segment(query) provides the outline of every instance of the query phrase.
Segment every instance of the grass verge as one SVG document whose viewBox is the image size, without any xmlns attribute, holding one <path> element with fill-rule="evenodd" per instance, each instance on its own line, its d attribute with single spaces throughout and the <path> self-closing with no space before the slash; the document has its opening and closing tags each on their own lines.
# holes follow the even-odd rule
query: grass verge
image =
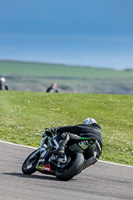
<svg viewBox="0 0 133 200">
<path fill-rule="evenodd" d="M 132 95 L 122 95 L 100 94 L 52 94 L 46 93 L 24 92 L 4 91 L 0 91 L 0 139 L 6 141 L 38 147 L 39 146 L 42 134 L 46 128 L 68 125 L 74 125 L 80 123 L 87 117 L 91 117 L 95 118 L 98 122 L 102 129 L 103 143 L 103 151 L 100 159 L 113 162 L 131 165 L 133 166 L 133 132 L 132 134 L 133 126 L 133 119 L 132 115 L 133 109 L 133 99 Z"/>
</svg>

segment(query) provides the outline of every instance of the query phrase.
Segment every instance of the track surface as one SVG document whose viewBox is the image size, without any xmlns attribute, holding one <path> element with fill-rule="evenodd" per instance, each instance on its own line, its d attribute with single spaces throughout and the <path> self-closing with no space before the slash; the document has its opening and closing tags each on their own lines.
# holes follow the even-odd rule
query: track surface
<svg viewBox="0 0 133 200">
<path fill-rule="evenodd" d="M 85 169 L 82 173 L 75 177 L 71 180 L 66 182 L 58 181 L 54 176 L 50 176 L 42 174 L 37 172 L 32 175 L 26 175 L 22 174 L 21 169 L 22 164 L 25 158 L 34 150 L 26 147 L 18 146 L 0 142 L 0 200 L 36 200 L 40 199 L 51 200 L 104 200 L 133 200 L 133 167 L 128 167 L 99 162 L 89 168 Z"/>
</svg>

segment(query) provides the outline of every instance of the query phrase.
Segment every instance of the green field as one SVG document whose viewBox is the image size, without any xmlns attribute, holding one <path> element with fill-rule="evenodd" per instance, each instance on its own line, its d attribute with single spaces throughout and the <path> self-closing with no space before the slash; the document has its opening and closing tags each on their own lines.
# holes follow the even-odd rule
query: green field
<svg viewBox="0 0 133 200">
<path fill-rule="evenodd" d="M 133 166 L 133 136 L 132 132 L 133 128 L 133 95 L 123 95 L 101 94 L 67 94 L 61 93 L 55 94 L 51 94 L 35 92 L 26 92 L 4 91 L 0 91 L 0 139 L 6 141 L 38 147 L 39 146 L 42 134 L 46 128 L 68 125 L 74 125 L 80 123 L 87 117 L 92 117 L 96 119 L 101 126 L 102 130 L 103 142 L 103 149 L 102 156 L 99 158 L 102 160 L 131 165 Z"/>
<path fill-rule="evenodd" d="M 82 67 L 65 65 L 49 64 L 33 63 L 17 62 L 13 62 L 1 61 L 0 64 L 0 73 L 6 75 L 6 76 L 15 75 L 31 76 L 35 76 L 54 77 L 63 77 L 82 78 L 113 78 L 133 78 L 133 71 L 129 71 L 109 69 L 103 69 L 87 67 Z"/>
<path fill-rule="evenodd" d="M 6 77 L 8 86 L 10 90 L 21 91 L 45 92 L 47 87 L 52 84 L 50 83 L 56 82 L 59 88 L 61 93 L 96 93 L 117 94 L 133 94 L 133 70 L 122 70 L 91 68 L 93 67 L 84 67 L 72 66 L 52 64 L 34 63 L 18 62 L 14 62 L 0 61 L 0 75 Z"/>
</svg>

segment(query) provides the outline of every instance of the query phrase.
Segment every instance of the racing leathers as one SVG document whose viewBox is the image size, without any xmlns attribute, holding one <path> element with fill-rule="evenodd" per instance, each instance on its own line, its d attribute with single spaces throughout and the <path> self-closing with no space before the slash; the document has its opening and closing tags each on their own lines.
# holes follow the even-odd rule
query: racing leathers
<svg viewBox="0 0 133 200">
<path fill-rule="evenodd" d="M 87 140 L 79 142 L 79 146 L 83 149 L 84 149 L 84 153 L 85 161 L 83 168 L 84 169 L 89 166 L 97 162 L 102 152 L 102 141 L 101 128 L 98 124 L 94 123 L 90 125 L 88 124 L 80 124 L 73 126 L 68 126 L 60 127 L 56 128 L 57 134 L 58 134 L 57 141 L 61 141 L 59 143 L 59 154 L 63 154 L 65 150 L 65 146 L 69 140 L 73 139 L 77 135 L 81 137 L 86 137 L 90 139 L 88 140 Z"/>
</svg>

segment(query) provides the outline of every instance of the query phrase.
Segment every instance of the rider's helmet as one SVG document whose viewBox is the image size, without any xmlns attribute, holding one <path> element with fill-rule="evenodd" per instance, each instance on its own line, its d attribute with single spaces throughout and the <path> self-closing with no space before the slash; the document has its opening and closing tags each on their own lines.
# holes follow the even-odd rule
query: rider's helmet
<svg viewBox="0 0 133 200">
<path fill-rule="evenodd" d="M 93 118 L 86 118 L 83 122 L 83 124 L 91 124 L 96 123 L 97 124 L 96 120 Z"/>
<path fill-rule="evenodd" d="M 0 79 L 4 84 L 6 82 L 5 78 L 1 77 L 3 78 L 0 78 Z"/>
</svg>

